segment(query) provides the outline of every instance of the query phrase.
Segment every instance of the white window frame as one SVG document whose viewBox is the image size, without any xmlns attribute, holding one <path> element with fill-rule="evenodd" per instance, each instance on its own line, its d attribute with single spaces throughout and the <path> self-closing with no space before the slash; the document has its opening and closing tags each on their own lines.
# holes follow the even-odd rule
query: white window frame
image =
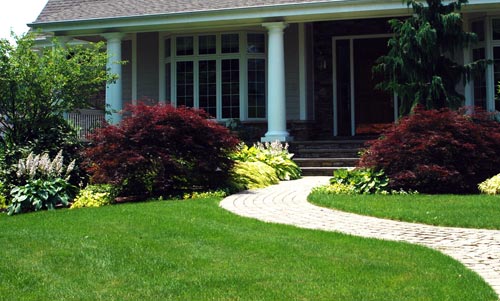
<svg viewBox="0 0 500 301">
<path fill-rule="evenodd" d="M 260 31 L 250 30 L 248 31 L 208 32 L 198 33 L 185 33 L 177 35 L 170 35 L 166 34 L 160 35 L 160 61 L 161 66 L 160 71 L 160 97 L 170 100 L 173 106 L 177 105 L 176 101 L 177 95 L 176 86 L 177 62 L 186 61 L 193 61 L 194 83 L 194 107 L 199 109 L 199 61 L 208 60 L 216 60 L 217 86 L 217 113 L 216 120 L 221 121 L 226 121 L 232 118 L 222 118 L 222 88 L 221 61 L 225 59 L 239 59 L 239 75 L 240 83 L 239 88 L 240 98 L 240 115 L 239 119 L 243 121 L 257 121 L 266 120 L 266 117 L 260 118 L 248 118 L 248 59 L 263 59 L 267 67 L 267 36 L 265 31 Z M 247 46 L 247 34 L 263 34 L 265 43 L 265 53 L 248 53 Z M 239 34 L 239 53 L 222 53 L 222 41 L 221 37 L 226 34 Z M 216 35 L 216 54 L 199 54 L 199 49 L 198 45 L 199 37 L 199 36 Z M 177 56 L 176 47 L 176 39 L 179 37 L 189 37 L 194 39 L 193 43 L 194 49 L 193 55 L 187 55 Z M 170 62 L 170 83 L 171 91 L 170 95 L 166 95 L 165 72 L 165 65 Z M 165 57 L 165 40 L 170 39 L 171 57 Z M 266 82 L 266 109 L 267 111 L 268 94 L 267 79 Z M 266 67 L 266 80 L 268 75 Z"/>
</svg>

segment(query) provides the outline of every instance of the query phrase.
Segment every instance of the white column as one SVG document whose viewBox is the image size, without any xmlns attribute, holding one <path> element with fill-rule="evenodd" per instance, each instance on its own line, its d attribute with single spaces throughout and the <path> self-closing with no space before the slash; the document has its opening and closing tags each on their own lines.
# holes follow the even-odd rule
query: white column
<svg viewBox="0 0 500 301">
<path fill-rule="evenodd" d="M 109 33 L 102 36 L 107 40 L 107 49 L 108 59 L 107 68 L 110 73 L 118 76 L 117 80 L 113 83 L 108 83 L 106 87 L 106 97 L 105 101 L 107 114 L 106 118 L 109 123 L 114 124 L 118 124 L 122 118 L 121 112 L 123 108 L 122 85 L 122 67 L 120 61 L 122 60 L 121 49 L 121 40 L 125 34 L 119 33 Z"/>
<path fill-rule="evenodd" d="M 283 142 L 293 140 L 287 131 L 286 126 L 286 109 L 285 86 L 284 42 L 283 39 L 283 31 L 287 25 L 283 22 L 262 23 L 262 25 L 268 29 L 268 105 L 267 109 L 268 125 L 268 130 L 264 137 L 260 138 L 264 142 L 275 141 L 277 140 Z"/>
</svg>

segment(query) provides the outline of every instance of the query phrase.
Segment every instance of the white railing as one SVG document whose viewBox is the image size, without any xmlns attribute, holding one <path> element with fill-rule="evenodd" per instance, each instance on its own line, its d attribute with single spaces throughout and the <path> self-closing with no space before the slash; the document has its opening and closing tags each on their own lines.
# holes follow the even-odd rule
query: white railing
<svg viewBox="0 0 500 301">
<path fill-rule="evenodd" d="M 105 113 L 103 110 L 87 109 L 80 109 L 73 112 L 66 113 L 65 115 L 66 119 L 72 123 L 73 125 L 77 127 L 80 139 L 86 140 L 94 128 L 100 127 L 105 120 Z"/>
</svg>

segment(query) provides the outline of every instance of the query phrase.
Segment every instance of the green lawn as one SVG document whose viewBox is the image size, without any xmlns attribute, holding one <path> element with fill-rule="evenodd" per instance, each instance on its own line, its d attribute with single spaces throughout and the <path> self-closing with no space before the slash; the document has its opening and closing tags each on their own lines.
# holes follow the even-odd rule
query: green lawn
<svg viewBox="0 0 500 301">
<path fill-rule="evenodd" d="M 492 229 L 500 229 L 500 196 L 478 195 L 336 195 L 314 192 L 309 196 L 309 200 L 313 203 L 322 206 L 360 214 L 410 222 L 415 222 L 443 226 Z"/>
<path fill-rule="evenodd" d="M 190 201 L 168 201 L 118 205 L 94 209 L 62 210 L 12 216 L 0 215 L 0 299 L 7 300 L 275 300 L 497 300 L 496 294 L 480 277 L 450 258 L 427 248 L 401 243 L 378 241 L 333 233 L 300 229 L 288 226 L 268 224 L 236 216 L 218 207 L 218 198 Z"/>
</svg>

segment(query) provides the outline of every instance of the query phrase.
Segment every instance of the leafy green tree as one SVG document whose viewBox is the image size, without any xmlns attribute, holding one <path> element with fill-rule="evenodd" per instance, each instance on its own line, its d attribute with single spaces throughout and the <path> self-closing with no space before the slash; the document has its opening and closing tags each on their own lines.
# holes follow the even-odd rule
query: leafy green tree
<svg viewBox="0 0 500 301">
<path fill-rule="evenodd" d="M 404 0 L 407 6 L 413 8 L 414 15 L 404 20 L 394 19 L 389 22 L 395 35 L 388 41 L 389 51 L 387 55 L 379 58 L 374 68 L 374 72 L 383 74 L 385 79 L 377 86 L 384 90 L 397 93 L 401 101 L 401 113 L 406 114 L 419 104 L 428 109 L 434 109 L 446 107 L 457 108 L 463 104 L 464 97 L 456 91 L 456 87 L 462 80 L 467 81 L 471 75 L 484 69 L 486 61 L 482 60 L 465 65 L 457 62 L 453 59 L 458 50 L 466 48 L 477 40 L 475 33 L 464 32 L 462 19 L 460 13 L 461 9 L 469 0 L 462 0 L 446 1 L 444 4 L 442 0 L 426 0 L 426 4 L 415 0 Z"/>
<path fill-rule="evenodd" d="M 5 39 L 0 40 L 0 148 L 3 152 L 4 168 L 11 166 L 22 156 L 30 152 L 40 153 L 47 152 L 54 156 L 60 149 L 64 150 L 66 156 L 71 160 L 71 152 L 76 153 L 75 148 L 79 145 L 75 130 L 66 121 L 63 117 L 64 113 L 79 108 L 84 108 L 88 106 L 87 101 L 94 95 L 102 89 L 107 81 L 113 81 L 115 77 L 107 72 L 106 67 L 107 56 L 103 43 L 89 44 L 82 46 L 62 46 L 55 38 L 52 47 L 36 47 L 35 37 L 32 33 L 24 36 L 15 36 L 15 43 L 11 44 Z"/>
</svg>

